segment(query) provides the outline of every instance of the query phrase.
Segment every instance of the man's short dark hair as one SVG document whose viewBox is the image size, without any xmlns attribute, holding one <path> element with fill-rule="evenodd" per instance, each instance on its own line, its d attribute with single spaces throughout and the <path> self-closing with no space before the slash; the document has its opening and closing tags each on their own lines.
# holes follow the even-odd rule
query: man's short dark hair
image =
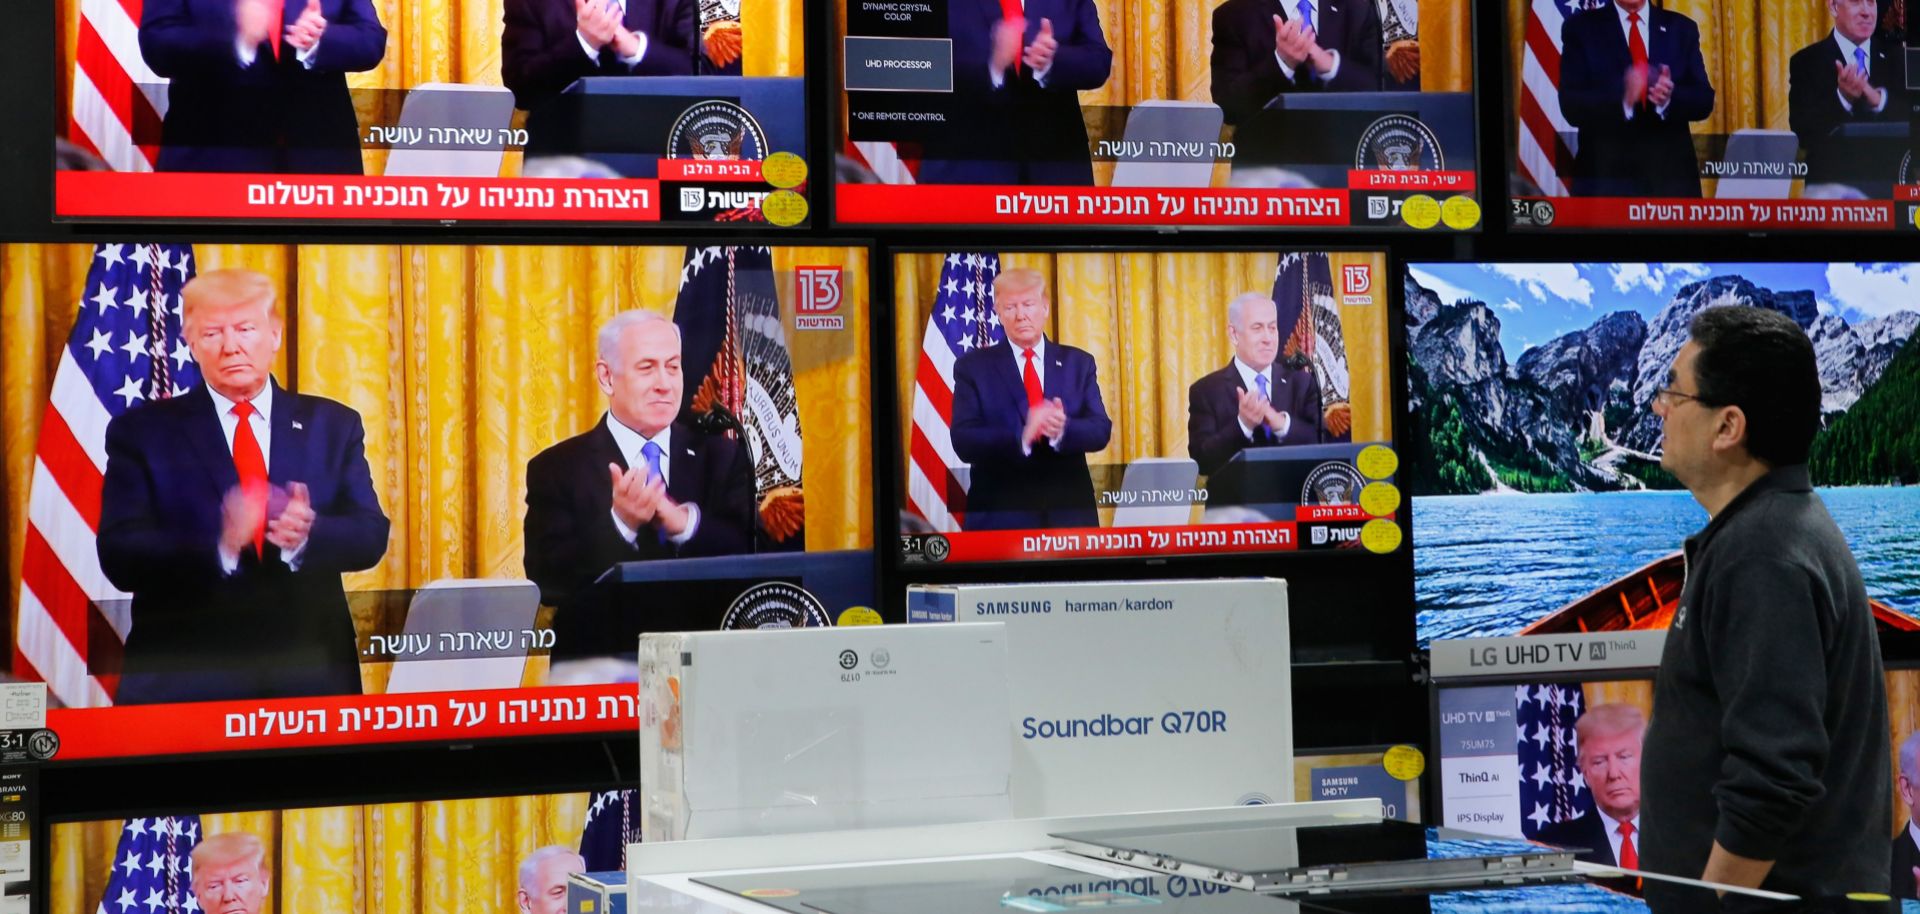
<svg viewBox="0 0 1920 914">
<path fill-rule="evenodd" d="M 1700 401 L 1708 406 L 1738 406 L 1747 422 L 1746 448 L 1751 455 L 1772 467 L 1806 463 L 1813 438 L 1821 426 L 1822 390 L 1814 348 L 1805 331 L 1783 313 L 1759 307 L 1724 306 L 1705 309 L 1693 317 L 1688 333 L 1699 348 L 1692 367 Z"/>
</svg>

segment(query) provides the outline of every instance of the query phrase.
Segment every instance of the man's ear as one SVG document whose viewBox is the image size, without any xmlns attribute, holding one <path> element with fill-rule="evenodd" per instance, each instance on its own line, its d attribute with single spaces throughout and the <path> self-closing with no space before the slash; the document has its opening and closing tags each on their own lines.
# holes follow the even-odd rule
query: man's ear
<svg viewBox="0 0 1920 914">
<path fill-rule="evenodd" d="M 1718 410 L 1718 423 L 1712 445 L 1715 452 L 1724 452 L 1736 447 L 1745 448 L 1748 434 L 1748 424 L 1743 410 L 1737 406 L 1725 406 Z"/>
</svg>

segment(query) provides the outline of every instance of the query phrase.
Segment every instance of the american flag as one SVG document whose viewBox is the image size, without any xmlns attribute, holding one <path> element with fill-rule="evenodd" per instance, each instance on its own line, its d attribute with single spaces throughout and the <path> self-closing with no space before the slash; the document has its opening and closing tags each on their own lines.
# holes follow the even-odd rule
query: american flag
<svg viewBox="0 0 1920 914">
<path fill-rule="evenodd" d="M 754 467 L 760 522 L 756 540 L 757 550 L 804 549 L 804 517 L 802 432 L 791 358 L 773 274 L 771 249 L 765 246 L 688 247 L 672 320 L 681 328 L 689 409 L 697 415 L 721 406 L 740 422 Z"/>
<path fill-rule="evenodd" d="M 920 163 L 917 144 L 869 141 L 847 143 L 847 154 L 873 172 L 882 184 L 895 185 L 906 185 L 915 184 Z"/>
<path fill-rule="evenodd" d="M 1283 357 L 1299 361 L 1312 369 L 1322 394 L 1323 408 L 1349 400 L 1350 383 L 1342 320 L 1334 299 L 1330 259 L 1326 253 L 1287 253 L 1281 255 L 1277 264 L 1272 297 L 1276 304 L 1278 325 L 1290 329 L 1281 349 Z"/>
<path fill-rule="evenodd" d="M 1571 166 L 1577 142 L 1575 132 L 1562 114 L 1558 99 L 1563 21 L 1576 13 L 1605 6 L 1611 0 L 1530 0 L 1526 23 L 1519 113 L 1517 158 L 1520 172 L 1546 196 L 1564 197 L 1569 195 L 1565 169 Z"/>
<path fill-rule="evenodd" d="M 593 793 L 579 843 L 579 853 L 584 858 L 586 872 L 625 871 L 627 844 L 640 841 L 640 818 L 637 814 L 635 790 L 627 789 Z"/>
<path fill-rule="evenodd" d="M 1578 767 L 1575 722 L 1584 711 L 1583 689 L 1577 684 L 1539 684 L 1515 686 L 1517 741 L 1522 828 L 1525 837 L 1534 838 L 1545 826 L 1580 816 L 1592 809 L 1592 800 Z"/>
<path fill-rule="evenodd" d="M 1005 336 L 994 308 L 992 282 L 1000 269 L 999 255 L 986 253 L 950 253 L 944 261 L 916 372 L 913 403 L 907 491 L 909 508 L 938 532 L 961 531 L 965 512 L 966 485 L 956 471 L 967 467 L 954 453 L 951 440 L 952 400 L 955 361 L 967 351 L 1001 343 Z"/>
<path fill-rule="evenodd" d="M 90 660 L 106 668 L 118 668 L 109 658 L 89 655 L 92 651 L 117 651 L 129 628 L 126 595 L 110 585 L 101 570 L 95 545 L 105 464 L 105 431 L 110 420 L 143 401 L 180 395 L 200 381 L 181 328 L 181 289 L 194 274 L 192 249 L 186 245 L 104 244 L 96 246 L 73 331 L 59 358 L 39 436 L 30 493 L 13 661 L 16 677 L 45 681 L 57 701 L 71 708 L 111 705 L 115 677 L 96 677 L 89 672 Z"/>
<path fill-rule="evenodd" d="M 190 853 L 200 840 L 201 827 L 198 815 L 128 819 L 119 838 L 113 864 L 97 914 L 197 914 L 202 911 L 192 893 Z"/>
<path fill-rule="evenodd" d="M 157 157 L 161 122 L 167 110 L 166 80 L 156 75 L 146 64 L 138 46 L 138 29 L 144 0 L 81 0 L 79 25 L 75 49 L 68 140 L 102 158 L 114 172 L 152 171 Z"/>
</svg>

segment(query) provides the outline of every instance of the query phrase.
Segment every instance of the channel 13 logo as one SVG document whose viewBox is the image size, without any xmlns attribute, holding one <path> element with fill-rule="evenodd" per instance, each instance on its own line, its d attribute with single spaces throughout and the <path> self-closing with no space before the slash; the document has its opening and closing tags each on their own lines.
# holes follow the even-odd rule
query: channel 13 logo
<svg viewBox="0 0 1920 914">
<path fill-rule="evenodd" d="M 797 330 L 840 330 L 844 328 L 844 318 L 836 313 L 844 300 L 841 266 L 800 266 L 795 269 L 796 295 L 794 323 Z"/>
</svg>

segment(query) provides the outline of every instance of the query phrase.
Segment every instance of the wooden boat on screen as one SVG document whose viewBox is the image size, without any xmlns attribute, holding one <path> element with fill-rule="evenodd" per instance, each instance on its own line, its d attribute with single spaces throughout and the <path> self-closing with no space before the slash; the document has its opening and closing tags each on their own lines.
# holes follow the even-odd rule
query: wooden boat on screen
<svg viewBox="0 0 1920 914">
<path fill-rule="evenodd" d="M 1683 553 L 1676 552 L 1655 561 L 1598 589 L 1589 595 L 1577 599 L 1524 628 L 1519 635 L 1558 634 L 1636 630 L 1660 630 L 1669 627 L 1684 584 L 1686 570 Z M 1878 629 L 1885 631 L 1920 631 L 1920 618 L 1896 609 L 1878 600 L 1869 600 Z"/>
</svg>

